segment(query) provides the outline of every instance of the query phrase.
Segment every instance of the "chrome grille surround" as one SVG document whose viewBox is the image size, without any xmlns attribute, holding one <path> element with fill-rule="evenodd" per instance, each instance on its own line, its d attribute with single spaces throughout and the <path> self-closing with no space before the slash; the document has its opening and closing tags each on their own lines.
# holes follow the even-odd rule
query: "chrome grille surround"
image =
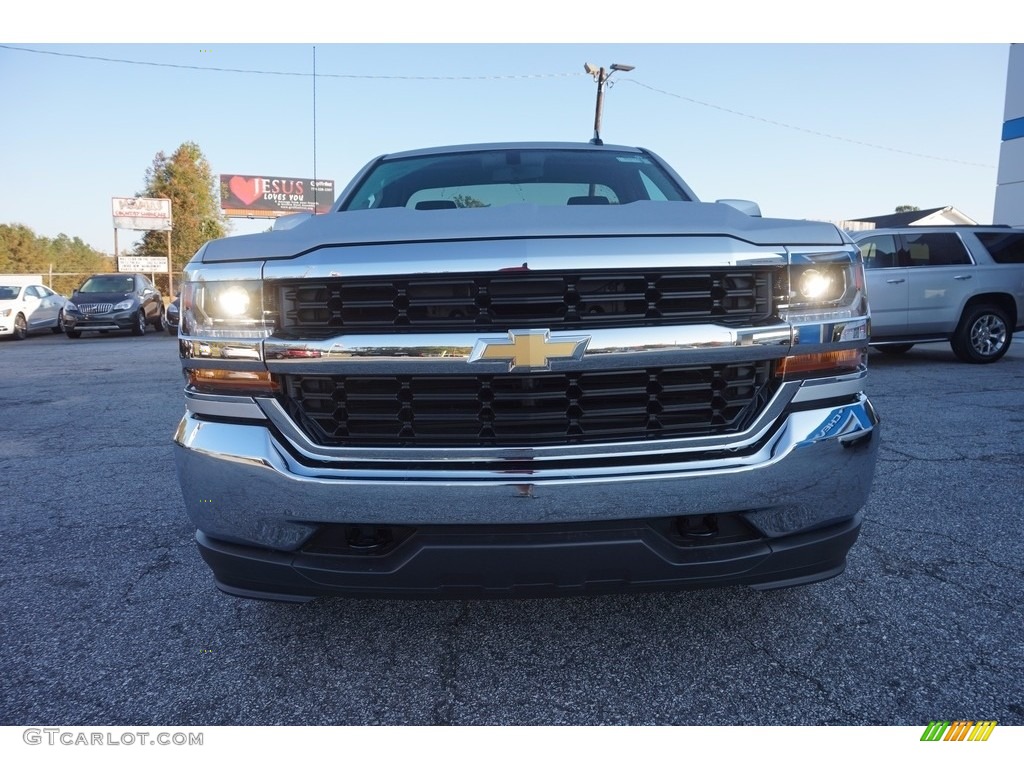
<svg viewBox="0 0 1024 768">
<path fill-rule="evenodd" d="M 81 313 L 90 314 L 103 314 L 111 312 L 113 307 L 113 303 L 85 303 L 83 304 L 78 304 L 77 307 Z"/>
</svg>

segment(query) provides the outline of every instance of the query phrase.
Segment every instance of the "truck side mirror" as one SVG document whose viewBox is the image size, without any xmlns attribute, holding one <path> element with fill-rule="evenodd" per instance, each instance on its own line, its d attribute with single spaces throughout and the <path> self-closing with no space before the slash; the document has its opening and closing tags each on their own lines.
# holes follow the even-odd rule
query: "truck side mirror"
<svg viewBox="0 0 1024 768">
<path fill-rule="evenodd" d="M 281 231 L 291 229 L 311 218 L 312 214 L 308 212 L 298 212 L 300 213 L 291 214 L 279 217 L 274 220 L 272 227 L 272 231 Z"/>
<path fill-rule="evenodd" d="M 762 215 L 758 204 L 752 201 L 740 199 L 719 199 L 714 202 L 727 205 L 751 217 L 761 217 Z"/>
</svg>

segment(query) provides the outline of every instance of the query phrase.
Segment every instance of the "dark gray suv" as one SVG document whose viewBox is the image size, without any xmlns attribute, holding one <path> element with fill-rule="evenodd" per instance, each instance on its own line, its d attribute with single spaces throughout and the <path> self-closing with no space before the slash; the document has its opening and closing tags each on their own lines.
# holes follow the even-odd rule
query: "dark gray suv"
<svg viewBox="0 0 1024 768">
<path fill-rule="evenodd" d="M 881 351 L 894 354 L 904 353 L 920 342 L 949 341 L 956 356 L 968 363 L 992 363 L 1002 357 L 1010 347 L 1013 332 L 1024 329 L 1024 230 L 1001 226 L 910 227 L 870 230 L 850 233 L 863 254 L 871 315 L 871 344 Z"/>
<path fill-rule="evenodd" d="M 147 325 L 151 325 L 158 331 L 163 329 L 163 304 L 161 296 L 151 281 L 145 275 L 134 273 L 107 273 L 90 276 L 74 293 L 65 307 L 64 321 L 65 332 L 68 337 L 74 339 L 80 338 L 83 331 L 95 331 L 104 332 L 129 329 L 133 335 L 144 335 Z"/>
</svg>

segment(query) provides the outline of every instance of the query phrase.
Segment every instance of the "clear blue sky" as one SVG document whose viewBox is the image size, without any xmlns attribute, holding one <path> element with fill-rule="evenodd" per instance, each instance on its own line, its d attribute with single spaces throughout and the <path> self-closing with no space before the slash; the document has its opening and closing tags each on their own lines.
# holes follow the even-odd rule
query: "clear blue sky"
<svg viewBox="0 0 1024 768">
<path fill-rule="evenodd" d="M 669 160 L 703 200 L 737 196 L 758 201 L 766 216 L 837 219 L 888 213 L 897 205 L 955 206 L 984 224 L 992 220 L 1009 44 L 613 43 L 475 43 L 371 44 L 316 42 L 317 176 L 334 179 L 337 191 L 370 158 L 389 151 L 466 142 L 513 140 L 588 140 L 592 134 L 595 84 L 583 71 L 583 62 L 633 64 L 635 71 L 618 75 L 606 95 L 602 134 L 606 142 L 645 146 Z M 0 79 L 5 115 L 0 121 L 0 223 L 24 223 L 46 237 L 65 232 L 109 253 L 114 248 L 109 198 L 141 192 L 144 172 L 157 151 L 171 152 L 184 141 L 197 142 L 217 174 L 313 176 L 312 45 L 232 43 L 79 43 L 74 32 L 49 36 L 29 27 L 0 43 L 68 55 L 56 56 L 0 47 Z M 304 76 L 213 71 L 75 58 L 71 55 L 196 67 L 298 73 Z M 473 40 L 473 30 L 441 35 L 435 25 L 422 39 Z M 268 222 L 235 221 L 234 233 L 260 231 Z M 137 236 L 122 230 L 122 248 Z M 222 29 L 214 39 L 239 39 Z"/>
</svg>

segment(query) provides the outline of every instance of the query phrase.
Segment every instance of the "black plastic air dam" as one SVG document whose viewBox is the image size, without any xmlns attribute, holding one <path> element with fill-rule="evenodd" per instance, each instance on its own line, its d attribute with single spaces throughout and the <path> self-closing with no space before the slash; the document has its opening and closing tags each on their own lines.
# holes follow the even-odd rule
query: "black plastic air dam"
<svg viewBox="0 0 1024 768">
<path fill-rule="evenodd" d="M 847 553 L 860 532 L 861 514 L 835 525 L 787 537 L 720 543 L 677 543 L 668 539 L 644 521 L 627 521 L 561 536 L 502 533 L 502 526 L 487 526 L 488 531 L 463 532 L 446 526 L 444 530 L 417 532 L 382 556 L 353 556 L 281 552 L 226 543 L 196 532 L 200 553 L 212 569 L 218 587 L 232 596 L 303 602 L 322 595 L 389 598 L 441 598 L 542 597 L 743 585 L 763 590 L 808 584 L 837 576 L 845 569 Z"/>
</svg>

